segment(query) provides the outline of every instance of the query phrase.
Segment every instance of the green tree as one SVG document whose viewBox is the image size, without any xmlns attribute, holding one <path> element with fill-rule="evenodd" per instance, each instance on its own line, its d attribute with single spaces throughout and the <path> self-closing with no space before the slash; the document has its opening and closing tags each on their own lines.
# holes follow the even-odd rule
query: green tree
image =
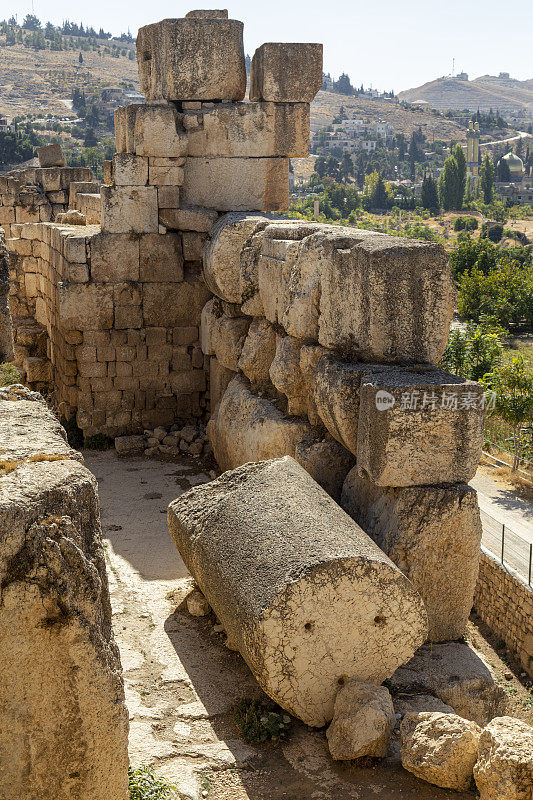
<svg viewBox="0 0 533 800">
<path fill-rule="evenodd" d="M 89 148 L 96 146 L 98 144 L 98 140 L 95 133 L 94 129 L 88 128 L 85 135 L 84 140 L 84 147 Z"/>
<path fill-rule="evenodd" d="M 445 211 L 457 209 L 457 187 L 458 181 L 457 164 L 454 158 L 450 156 L 445 161 L 443 170 L 439 178 L 438 187 L 438 192 L 440 204 Z"/>
<path fill-rule="evenodd" d="M 41 29 L 41 23 L 39 19 L 35 15 L 31 14 L 27 14 L 24 19 L 22 26 L 24 29 L 33 30 L 37 31 Z"/>
<path fill-rule="evenodd" d="M 456 201 L 456 207 L 459 211 L 462 207 L 466 189 L 467 167 L 465 153 L 463 148 L 459 143 L 455 145 L 453 152 L 453 157 L 457 165 L 457 170 Z"/>
<path fill-rule="evenodd" d="M 493 194 L 494 176 L 495 172 L 493 163 L 487 153 L 484 158 L 480 172 L 480 184 L 483 195 L 483 202 L 486 204 L 490 204 L 493 199 Z"/>
<path fill-rule="evenodd" d="M 523 431 L 533 423 L 533 371 L 527 367 L 522 356 L 518 356 L 509 363 L 499 366 L 483 378 L 482 383 L 490 390 L 495 393 L 495 402 L 493 411 L 513 428 L 513 446 L 514 452 L 513 471 L 519 468 L 521 439 Z"/>
<path fill-rule="evenodd" d="M 354 167 L 352 159 L 349 153 L 345 151 L 341 161 L 340 168 L 344 182 L 346 183 L 349 176 L 353 176 L 354 172 Z"/>
<path fill-rule="evenodd" d="M 421 190 L 421 203 L 423 207 L 433 212 L 437 211 L 439 207 L 439 201 L 437 184 L 434 178 L 429 174 L 425 174 L 423 180 Z"/>
<path fill-rule="evenodd" d="M 389 206 L 389 196 L 385 182 L 379 172 L 376 170 L 365 176 L 364 193 L 365 204 L 369 209 L 384 210 Z"/>
<path fill-rule="evenodd" d="M 342 73 L 338 80 L 333 82 L 333 91 L 341 94 L 350 95 L 354 94 L 354 90 L 349 77 L 346 73 Z"/>
<path fill-rule="evenodd" d="M 511 175 L 508 163 L 504 158 L 501 158 L 498 163 L 497 168 L 498 181 L 507 183 L 511 181 Z"/>
</svg>

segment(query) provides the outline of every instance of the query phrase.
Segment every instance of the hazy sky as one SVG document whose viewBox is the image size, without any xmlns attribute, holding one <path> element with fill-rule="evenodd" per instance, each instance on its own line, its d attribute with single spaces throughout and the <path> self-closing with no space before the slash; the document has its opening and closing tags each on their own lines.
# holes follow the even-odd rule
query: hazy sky
<svg viewBox="0 0 533 800">
<path fill-rule="evenodd" d="M 231 0 L 228 9 L 231 17 L 244 21 L 245 48 L 250 54 L 264 41 L 307 41 L 324 43 L 324 69 L 335 77 L 346 70 L 355 84 L 398 91 L 415 86 L 451 72 L 455 56 L 455 71 L 467 71 L 471 79 L 482 74 L 504 71 L 519 79 L 533 78 L 532 38 L 533 28 L 533 0 L 514 0 L 508 3 L 490 0 L 350 0 L 266 0 L 262 2 Z M 34 10 L 41 20 L 57 24 L 65 19 L 104 28 L 116 35 L 130 27 L 132 35 L 144 24 L 168 17 L 182 17 L 190 8 L 215 7 L 167 0 L 96 0 L 76 5 L 69 0 L 34 0 Z M 32 9 L 32 0 L 0 0 L 0 18 L 18 12 L 19 20 Z"/>
</svg>

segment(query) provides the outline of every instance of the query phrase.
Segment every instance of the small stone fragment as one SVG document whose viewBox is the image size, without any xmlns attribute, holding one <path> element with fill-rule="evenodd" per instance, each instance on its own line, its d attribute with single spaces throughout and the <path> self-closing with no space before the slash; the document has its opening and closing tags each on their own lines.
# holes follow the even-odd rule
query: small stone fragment
<svg viewBox="0 0 533 800">
<path fill-rule="evenodd" d="M 187 598 L 187 609 L 190 614 L 198 617 L 205 616 L 210 613 L 211 608 L 208 602 L 202 593 L 198 590 L 194 590 Z"/>
<path fill-rule="evenodd" d="M 403 767 L 421 779 L 440 787 L 463 791 L 469 788 L 477 753 L 481 729 L 476 723 L 464 719 L 454 714 L 431 712 L 407 713 L 400 727 L 401 739 L 401 755 Z"/>
<path fill-rule="evenodd" d="M 339 690 L 335 702 L 333 720 L 326 734 L 331 755 L 336 760 L 348 760 L 366 757 L 384 757 L 395 722 L 394 707 L 387 687 L 355 681 L 350 681 Z"/>
<path fill-rule="evenodd" d="M 482 732 L 479 742 L 478 755 L 474 770 L 474 776 L 481 800 L 530 800 L 533 796 L 533 729 L 523 721 L 507 716 L 494 718 Z"/>
</svg>

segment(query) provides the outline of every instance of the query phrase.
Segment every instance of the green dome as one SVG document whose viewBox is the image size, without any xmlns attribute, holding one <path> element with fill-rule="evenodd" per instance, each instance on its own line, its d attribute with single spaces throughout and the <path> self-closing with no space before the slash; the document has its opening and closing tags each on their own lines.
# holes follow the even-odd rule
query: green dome
<svg viewBox="0 0 533 800">
<path fill-rule="evenodd" d="M 501 159 L 502 161 L 506 161 L 508 165 L 511 177 L 511 179 L 516 180 L 516 179 L 521 180 L 524 171 L 524 167 L 522 159 L 517 156 L 512 152 L 510 152 Z"/>
</svg>

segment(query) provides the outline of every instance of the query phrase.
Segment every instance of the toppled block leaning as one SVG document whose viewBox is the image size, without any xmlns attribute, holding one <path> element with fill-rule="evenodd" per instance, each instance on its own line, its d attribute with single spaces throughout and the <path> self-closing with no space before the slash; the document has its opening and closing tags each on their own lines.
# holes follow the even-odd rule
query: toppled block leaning
<svg viewBox="0 0 533 800">
<path fill-rule="evenodd" d="M 169 505 L 168 520 L 171 534 L 183 559 L 230 637 L 264 690 L 284 708 L 312 726 L 322 726 L 332 718 L 338 686 L 351 679 L 380 684 L 397 666 L 405 662 L 427 635 L 427 621 L 423 604 L 414 587 L 358 526 L 325 493 L 292 458 L 249 464 L 186 493 Z"/>
</svg>

